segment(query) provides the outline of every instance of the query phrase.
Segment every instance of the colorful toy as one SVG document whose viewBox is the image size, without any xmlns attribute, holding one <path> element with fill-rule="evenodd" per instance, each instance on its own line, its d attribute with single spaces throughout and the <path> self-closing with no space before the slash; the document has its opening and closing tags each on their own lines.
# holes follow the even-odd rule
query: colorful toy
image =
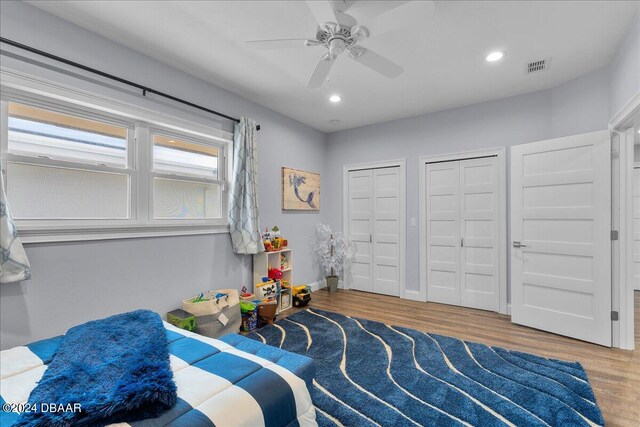
<svg viewBox="0 0 640 427">
<path fill-rule="evenodd" d="M 241 328 L 243 331 L 248 332 L 253 330 L 257 328 L 257 315 L 256 304 L 249 302 L 241 302 L 240 305 L 242 319 Z"/>
<path fill-rule="evenodd" d="M 267 227 L 262 237 L 266 252 L 276 251 L 288 246 L 288 242 L 281 234 L 280 229 L 275 225 L 270 232 Z"/>
<path fill-rule="evenodd" d="M 248 292 L 248 290 L 245 285 L 243 287 L 240 294 L 240 300 L 243 301 L 248 302 L 252 301 L 256 299 L 256 296 L 252 293 Z"/>
<path fill-rule="evenodd" d="M 268 278 L 274 280 L 281 280 L 282 278 L 282 270 L 278 268 L 270 268 L 268 271 Z"/>
<path fill-rule="evenodd" d="M 296 308 L 307 306 L 311 299 L 311 290 L 309 286 L 305 285 L 300 285 L 302 286 L 297 286 L 292 288 L 293 298 L 293 304 Z"/>
<path fill-rule="evenodd" d="M 184 310 L 180 309 L 177 309 L 167 313 L 167 321 L 173 325 L 179 328 L 189 331 L 194 331 L 196 324 L 196 316 Z"/>
<path fill-rule="evenodd" d="M 208 298 L 205 298 L 203 293 L 201 293 L 195 297 L 191 302 L 194 303 L 206 301 L 208 301 Z"/>
<path fill-rule="evenodd" d="M 256 294 L 257 300 L 262 301 L 272 299 L 277 299 L 279 288 L 278 282 L 264 278 L 263 277 L 263 282 L 255 285 Z"/>
<path fill-rule="evenodd" d="M 281 253 L 280 256 L 280 266 L 282 270 L 288 269 L 289 267 L 289 263 L 286 256 L 285 255 Z"/>
</svg>

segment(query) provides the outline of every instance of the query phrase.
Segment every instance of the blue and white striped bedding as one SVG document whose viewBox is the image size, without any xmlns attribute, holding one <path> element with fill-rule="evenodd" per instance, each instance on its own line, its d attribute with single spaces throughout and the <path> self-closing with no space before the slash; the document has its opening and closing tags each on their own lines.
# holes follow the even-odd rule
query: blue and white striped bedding
<svg viewBox="0 0 640 427">
<path fill-rule="evenodd" d="M 132 423 L 131 426 L 219 426 L 316 426 L 315 411 L 308 389 L 314 374 L 311 359 L 269 346 L 235 334 L 218 339 L 207 338 L 175 327 L 165 322 L 169 346 L 170 358 L 178 395 L 178 403 L 160 417 Z M 63 337 L 57 337 L 0 352 L 0 404 L 25 404 L 30 394 L 45 371 Z M 17 418 L 19 413 L 2 410 L 0 414 L 0 425 L 9 427 Z"/>
</svg>

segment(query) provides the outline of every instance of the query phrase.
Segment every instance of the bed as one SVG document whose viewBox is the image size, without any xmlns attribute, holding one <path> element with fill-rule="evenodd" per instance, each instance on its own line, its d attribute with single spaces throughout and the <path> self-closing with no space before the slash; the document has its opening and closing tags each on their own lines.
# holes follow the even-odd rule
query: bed
<svg viewBox="0 0 640 427">
<path fill-rule="evenodd" d="M 165 322 L 165 329 L 169 343 L 171 366 L 177 387 L 178 401 L 175 406 L 157 418 L 134 422 L 131 426 L 286 426 L 290 425 L 315 426 L 315 410 L 308 391 L 315 373 L 311 359 L 260 343 L 236 334 L 231 334 L 219 339 L 207 338 L 175 327 Z M 3 406 L 0 416 L 0 425 L 9 426 L 19 417 L 16 405 L 27 403 L 29 395 L 47 368 L 63 337 L 55 337 L 0 352 L 0 402 Z"/>
</svg>

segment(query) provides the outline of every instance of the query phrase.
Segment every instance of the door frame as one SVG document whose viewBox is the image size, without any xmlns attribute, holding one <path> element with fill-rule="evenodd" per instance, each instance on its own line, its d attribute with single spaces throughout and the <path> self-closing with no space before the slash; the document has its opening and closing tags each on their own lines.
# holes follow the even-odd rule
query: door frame
<svg viewBox="0 0 640 427">
<path fill-rule="evenodd" d="M 633 137 L 630 141 L 625 136 L 625 130 L 636 115 L 640 113 L 640 93 L 638 93 L 610 120 L 608 127 L 611 133 L 612 142 L 618 140 L 618 153 L 612 153 L 612 161 L 619 159 L 619 174 L 617 183 L 611 184 L 619 191 L 612 191 L 612 205 L 617 208 L 611 222 L 618 227 L 619 240 L 612 243 L 612 311 L 618 311 L 620 320 L 612 322 L 612 346 L 623 349 L 634 350 L 634 296 L 633 273 L 633 239 L 631 238 L 633 231 L 633 213 L 632 208 L 634 152 Z"/>
<path fill-rule="evenodd" d="M 498 185 L 499 191 L 499 207 L 498 211 L 499 235 L 499 313 L 508 315 L 507 290 L 507 236 L 506 171 L 506 150 L 504 146 L 496 148 L 427 156 L 420 156 L 418 164 L 419 170 L 419 245 L 420 291 L 417 300 L 427 302 L 427 284 L 426 247 L 427 243 L 426 220 L 426 167 L 428 163 L 463 160 L 474 158 L 496 156 L 498 161 L 499 179 Z"/>
<path fill-rule="evenodd" d="M 636 284 L 634 273 L 635 256 L 632 263 L 630 280 L 632 285 L 631 286 L 634 291 L 640 291 L 640 285 Z M 635 240 L 635 235 L 636 231 L 633 225 L 633 200 L 631 206 L 631 223 L 630 221 L 631 232 L 634 237 L 631 238 L 631 242 L 632 250 L 633 252 L 633 243 Z M 640 169 L 640 162 L 633 162 L 632 175 L 635 174 L 635 169 Z M 632 185 L 631 185 L 630 189 L 633 198 L 634 189 L 633 186 L 633 182 L 635 182 L 635 177 L 633 177 Z M 632 149 L 635 151 L 635 144 Z"/>
<path fill-rule="evenodd" d="M 406 290 L 406 184 L 406 158 L 401 159 L 345 165 L 343 167 L 343 214 L 343 234 L 349 237 L 349 182 L 348 175 L 350 171 L 369 169 L 374 169 L 394 167 L 399 167 L 400 200 L 399 219 L 399 264 L 399 294 L 400 298 L 405 298 Z M 344 289 L 350 289 L 351 273 L 346 267 L 342 285 Z"/>
</svg>

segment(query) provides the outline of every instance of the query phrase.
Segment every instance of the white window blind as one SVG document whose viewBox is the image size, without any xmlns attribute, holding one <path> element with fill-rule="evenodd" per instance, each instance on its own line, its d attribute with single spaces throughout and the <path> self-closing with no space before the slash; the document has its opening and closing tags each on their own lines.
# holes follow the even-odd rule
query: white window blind
<svg viewBox="0 0 640 427">
<path fill-rule="evenodd" d="M 9 162 L 7 166 L 7 195 L 11 203 L 12 214 L 15 219 L 41 220 L 46 219 L 129 219 L 129 175 L 121 174 L 29 164 Z"/>
<path fill-rule="evenodd" d="M 200 219 L 211 219 L 220 218 L 221 213 L 220 206 L 220 189 L 218 184 L 188 181 L 175 179 L 154 178 L 154 219 L 179 219 L 183 218 Z"/>
</svg>

